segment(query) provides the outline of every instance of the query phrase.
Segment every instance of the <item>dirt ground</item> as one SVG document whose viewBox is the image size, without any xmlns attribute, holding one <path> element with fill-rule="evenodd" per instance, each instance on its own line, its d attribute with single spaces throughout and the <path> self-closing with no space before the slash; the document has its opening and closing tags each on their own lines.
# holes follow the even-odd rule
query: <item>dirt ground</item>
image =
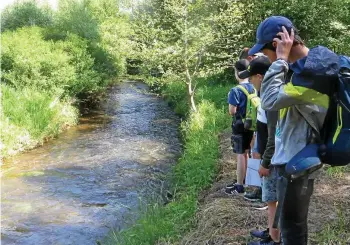
<svg viewBox="0 0 350 245">
<path fill-rule="evenodd" d="M 262 203 L 254 203 L 244 200 L 242 196 L 227 196 L 223 191 L 225 186 L 235 178 L 235 169 L 236 167 L 235 156 L 232 152 L 230 142 L 230 132 L 226 131 L 220 137 L 221 145 L 220 149 L 221 155 L 220 164 L 221 170 L 215 182 L 210 189 L 203 192 L 200 197 L 200 207 L 197 213 L 197 227 L 191 231 L 181 240 L 180 244 L 220 245 L 223 244 L 231 245 L 238 244 L 245 244 L 252 239 L 249 234 L 249 230 L 257 228 L 262 229 L 267 227 L 267 210 L 258 210 L 255 208 L 266 206 Z M 346 171 L 335 178 L 326 173 L 323 169 L 316 181 L 314 192 L 309 211 L 309 244 L 350 244 L 350 172 Z M 327 237 L 335 236 L 334 239 L 330 239 L 326 242 L 320 242 L 319 238 L 320 234 Z M 343 216 L 343 225 L 334 228 L 330 225 L 339 221 Z M 339 236 L 343 236 L 342 239 L 337 240 Z M 335 231 L 331 229 L 339 229 Z"/>
</svg>

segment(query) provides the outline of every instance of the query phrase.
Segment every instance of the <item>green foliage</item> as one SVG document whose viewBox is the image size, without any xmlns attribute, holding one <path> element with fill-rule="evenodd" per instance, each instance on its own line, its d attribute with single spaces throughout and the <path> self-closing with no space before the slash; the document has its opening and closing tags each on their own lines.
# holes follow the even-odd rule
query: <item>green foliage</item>
<svg viewBox="0 0 350 245">
<path fill-rule="evenodd" d="M 1 14 L 1 31 L 10 30 L 14 30 L 26 26 L 43 26 L 41 27 L 47 26 L 51 24 L 53 20 L 53 14 L 50 8 L 46 6 L 44 7 L 38 7 L 35 1 L 31 0 L 32 1 L 18 1 L 4 9 L 4 10 Z"/>
<path fill-rule="evenodd" d="M 4 107 L 12 105 L 11 109 L 5 108 L 4 122 L 2 120 L 2 130 L 6 131 L 3 148 L 7 153 L 24 149 L 28 146 L 34 146 L 35 142 L 39 143 L 46 137 L 56 135 L 62 125 L 73 124 L 61 122 L 55 115 L 59 115 L 57 111 L 47 110 L 46 102 L 56 98 L 59 104 L 68 106 L 67 99 L 72 103 L 95 100 L 100 92 L 109 84 L 109 80 L 117 75 L 122 75 L 125 70 L 125 55 L 130 52 L 128 41 L 129 30 L 127 17 L 119 13 L 118 1 L 110 0 L 86 0 L 81 1 L 67 0 L 60 1 L 58 11 L 53 12 L 48 7 L 41 5 L 35 0 L 19 1 L 5 9 L 2 13 L 2 34 L 1 81 L 5 84 L 4 88 L 8 96 L 2 96 Z M 17 103 L 13 103 L 15 92 L 21 98 L 26 109 Z M 18 137 L 28 139 L 18 144 Z M 19 121 L 21 113 L 26 116 Z M 70 118 L 76 118 L 74 113 Z M 35 96 L 29 97 L 30 92 Z M 38 96 L 41 92 L 43 97 Z"/>
<path fill-rule="evenodd" d="M 50 93 L 63 93 L 72 95 L 95 92 L 98 88 L 100 79 L 97 73 L 92 69 L 93 65 L 93 60 L 87 52 L 87 42 L 76 36 L 69 34 L 66 40 L 57 42 L 43 40 L 42 28 L 36 27 L 27 27 L 11 32 L 5 32 L 2 36 L 2 53 L 3 59 L 1 60 L 2 70 L 1 79 L 7 84 L 19 89 L 30 87 L 39 90 L 44 90 Z"/>
<path fill-rule="evenodd" d="M 190 64 L 192 70 L 201 55 L 199 69 L 203 74 L 220 71 L 231 72 L 227 68 L 231 66 L 243 47 L 250 47 L 255 40 L 255 34 L 258 24 L 264 19 L 272 15 L 283 15 L 289 17 L 295 24 L 300 31 L 300 35 L 306 42 L 306 46 L 324 45 L 342 54 L 350 55 L 349 42 L 350 34 L 349 30 L 350 18 L 350 1 L 336 0 L 323 0 L 319 1 L 313 0 L 304 1 L 300 0 L 275 1 L 263 0 L 247 0 L 243 2 L 238 0 L 194 1 L 188 2 L 188 13 L 184 15 L 184 2 L 169 0 L 164 1 L 148 0 L 143 3 L 135 14 L 133 44 L 135 45 L 133 58 L 142 60 L 148 72 L 151 67 L 162 67 L 165 72 L 180 75 L 183 71 L 184 57 L 184 37 L 188 38 L 188 53 L 187 57 L 191 57 Z M 187 19 L 187 29 L 183 26 Z"/>
<path fill-rule="evenodd" d="M 99 35 L 99 28 L 97 19 L 92 14 L 87 7 L 87 1 L 63 0 L 65 1 L 60 1 L 59 10 L 56 16 L 55 15 L 54 31 L 62 33 L 62 34 L 71 33 L 78 35 L 79 37 L 87 39 L 89 42 L 98 41 L 100 36 Z"/>
<path fill-rule="evenodd" d="M 3 145 L 1 152 L 2 156 L 12 155 L 18 151 L 26 149 L 40 143 L 45 139 L 56 135 L 68 126 L 76 123 L 77 119 L 78 111 L 66 101 L 60 101 L 59 96 L 52 95 L 27 88 L 19 89 L 15 89 L 3 84 L 1 87 L 2 98 L 1 99 L 2 105 L 1 118 L 0 116 L 1 141 Z"/>
<path fill-rule="evenodd" d="M 2 36 L 2 53 L 3 57 L 2 62 L 2 72 L 1 77 L 4 82 L 17 88 L 22 88 L 31 86 L 41 90 L 55 90 L 60 87 L 66 86 L 72 83 L 74 79 L 74 67 L 69 65 L 69 56 L 60 49 L 56 48 L 53 42 L 44 42 L 40 27 L 26 27 L 13 32 L 5 32 Z"/>
</svg>

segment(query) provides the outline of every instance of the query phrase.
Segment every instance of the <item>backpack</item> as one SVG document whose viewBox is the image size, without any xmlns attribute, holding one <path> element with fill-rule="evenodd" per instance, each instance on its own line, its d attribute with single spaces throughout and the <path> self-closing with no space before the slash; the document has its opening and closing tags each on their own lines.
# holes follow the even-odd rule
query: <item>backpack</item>
<svg viewBox="0 0 350 245">
<path fill-rule="evenodd" d="M 332 59 L 331 66 L 327 63 L 314 63 L 316 74 L 306 74 L 306 80 L 303 75 L 292 81 L 293 85 L 302 86 L 312 89 L 322 94 L 325 94 L 329 96 L 329 105 L 326 117 L 320 133 L 314 132 L 314 138 L 319 146 L 318 153 L 321 162 L 334 166 L 344 166 L 350 163 L 350 58 L 346 56 L 339 56 L 330 51 L 329 53 L 324 55 L 327 58 Z M 325 76 L 319 76 L 317 68 L 318 70 L 327 69 L 333 71 Z"/>
<path fill-rule="evenodd" d="M 246 115 L 242 120 L 244 123 L 244 128 L 247 130 L 256 131 L 257 127 L 257 118 L 258 108 L 261 102 L 259 97 L 258 97 L 256 89 L 254 88 L 252 93 L 249 93 L 247 89 L 243 86 L 241 85 L 236 86 L 241 89 L 243 93 L 247 96 Z"/>
<path fill-rule="evenodd" d="M 333 93 L 330 98 L 330 104 L 323 129 L 321 133 L 321 137 L 324 145 L 321 151 L 321 161 L 332 166 L 342 166 L 350 164 L 350 58 L 345 56 L 339 56 L 339 69 L 338 76 L 339 78 L 337 83 L 334 87 Z"/>
</svg>

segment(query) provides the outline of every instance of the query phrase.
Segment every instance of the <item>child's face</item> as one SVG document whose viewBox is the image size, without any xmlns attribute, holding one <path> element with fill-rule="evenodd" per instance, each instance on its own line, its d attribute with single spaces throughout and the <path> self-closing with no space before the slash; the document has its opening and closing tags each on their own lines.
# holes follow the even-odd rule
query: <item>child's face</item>
<svg viewBox="0 0 350 245">
<path fill-rule="evenodd" d="M 257 74 L 250 77 L 250 82 L 252 83 L 256 90 L 260 91 L 262 80 L 263 80 L 263 76 L 259 74 Z"/>
</svg>

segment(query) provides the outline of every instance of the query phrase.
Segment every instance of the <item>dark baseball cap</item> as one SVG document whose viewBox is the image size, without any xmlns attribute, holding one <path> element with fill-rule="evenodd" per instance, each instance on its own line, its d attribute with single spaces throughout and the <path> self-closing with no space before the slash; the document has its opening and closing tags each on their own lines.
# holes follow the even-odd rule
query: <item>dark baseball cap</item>
<svg viewBox="0 0 350 245">
<path fill-rule="evenodd" d="M 238 74 L 239 78 L 244 79 L 257 74 L 265 75 L 265 74 L 268 70 L 271 64 L 271 63 L 268 57 L 264 56 L 259 56 L 250 62 L 250 64 L 247 68 L 247 69 L 243 71 Z"/>
<path fill-rule="evenodd" d="M 241 59 L 237 61 L 236 61 L 234 65 L 235 69 L 239 72 L 241 72 L 247 69 L 249 65 L 249 61 L 246 59 Z"/>
<path fill-rule="evenodd" d="M 290 34 L 291 28 L 295 29 L 292 22 L 287 18 L 282 16 L 271 16 L 260 23 L 257 29 L 256 34 L 256 44 L 248 51 L 248 55 L 253 55 L 258 52 L 262 50 L 265 45 L 273 41 L 273 39 L 277 37 L 277 33 L 282 32 L 282 26 L 284 26 Z"/>
</svg>

